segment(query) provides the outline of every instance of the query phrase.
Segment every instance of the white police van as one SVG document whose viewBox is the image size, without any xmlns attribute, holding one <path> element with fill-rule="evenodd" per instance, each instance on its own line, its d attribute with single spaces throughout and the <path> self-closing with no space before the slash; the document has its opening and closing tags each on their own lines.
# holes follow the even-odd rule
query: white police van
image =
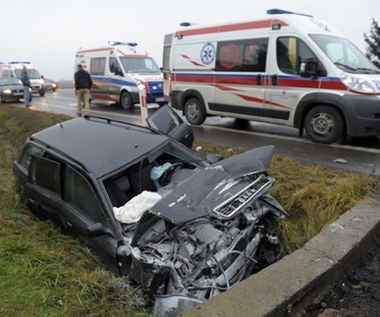
<svg viewBox="0 0 380 317">
<path fill-rule="evenodd" d="M 341 36 L 329 26 L 311 16 L 277 9 L 267 10 L 267 15 L 256 19 L 218 25 L 192 26 L 180 29 L 174 33 L 165 35 L 164 43 L 163 64 L 165 95 L 173 107 L 183 111 L 189 123 L 197 125 L 202 124 L 208 115 L 232 117 L 298 127 L 301 136 L 305 128 L 307 134 L 313 141 L 321 143 L 330 143 L 338 141 L 343 135 L 356 136 L 371 136 L 380 134 L 380 71 L 368 60 L 364 54 L 347 39 Z"/>
<path fill-rule="evenodd" d="M 147 103 L 156 103 L 161 106 L 167 103 L 163 95 L 163 78 L 161 70 L 153 58 L 149 57 L 146 51 L 137 50 L 137 43 L 121 42 L 115 42 L 111 41 L 108 45 L 96 48 L 80 49 L 76 52 L 75 67 L 80 64 L 89 72 L 93 80 L 93 85 L 91 89 L 91 98 L 101 100 L 116 102 L 120 104 L 124 109 L 133 109 L 134 105 L 139 102 L 139 86 L 145 88 Z"/>
<path fill-rule="evenodd" d="M 0 64 L 0 77 L 15 77 L 21 79 L 21 74 L 23 67 L 26 67 L 30 79 L 32 92 L 34 94 L 39 94 L 40 96 L 44 96 L 46 91 L 44 85 L 44 81 L 38 70 L 33 64 L 28 61 L 12 61 L 7 64 Z"/>
</svg>

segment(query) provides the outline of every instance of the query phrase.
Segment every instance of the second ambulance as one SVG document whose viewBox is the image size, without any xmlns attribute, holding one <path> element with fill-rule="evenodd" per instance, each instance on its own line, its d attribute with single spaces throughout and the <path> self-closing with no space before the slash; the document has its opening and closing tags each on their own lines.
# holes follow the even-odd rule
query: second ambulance
<svg viewBox="0 0 380 317">
<path fill-rule="evenodd" d="M 93 86 L 91 89 L 91 98 L 119 103 L 125 109 L 133 109 L 135 104 L 139 104 L 139 87 L 145 89 L 146 97 L 148 103 L 156 103 L 161 106 L 167 103 L 163 95 L 163 79 L 161 71 L 156 62 L 145 51 L 137 50 L 137 43 L 110 42 L 105 46 L 96 48 L 84 49 L 80 49 L 76 54 L 75 65 L 81 64 L 85 70 L 89 72 L 93 80 Z"/>
</svg>

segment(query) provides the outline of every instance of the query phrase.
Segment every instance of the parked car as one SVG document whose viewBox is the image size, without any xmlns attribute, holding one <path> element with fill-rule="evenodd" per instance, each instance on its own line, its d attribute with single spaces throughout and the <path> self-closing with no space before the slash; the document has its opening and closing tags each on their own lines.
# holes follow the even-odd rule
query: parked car
<svg viewBox="0 0 380 317">
<path fill-rule="evenodd" d="M 44 77 L 44 82 L 45 90 L 47 91 L 51 91 L 55 92 L 58 87 L 59 87 L 59 83 L 55 81 L 50 79 L 45 79 Z"/>
<path fill-rule="evenodd" d="M 16 78 L 6 77 L 2 78 L 0 78 L 0 103 L 2 103 L 8 101 L 16 102 L 20 102 L 21 99 L 23 99 L 23 86 L 20 80 Z"/>
<path fill-rule="evenodd" d="M 51 219 L 88 244 L 103 260 L 108 267 L 122 275 L 127 275 L 155 298 L 155 308 L 162 316 L 171 316 L 187 308 L 194 306 L 228 289 L 254 272 L 257 268 L 277 260 L 281 255 L 281 245 L 274 231 L 274 221 L 285 217 L 286 213 L 277 201 L 267 193 L 274 180 L 266 171 L 274 150 L 273 146 L 261 147 L 224 160 L 218 155 L 211 155 L 204 159 L 191 149 L 192 135 L 190 128 L 166 105 L 156 111 L 148 121 L 155 129 L 133 125 L 112 119 L 90 116 L 78 117 L 43 130 L 29 137 L 14 165 L 15 183 L 28 207 L 40 217 Z M 177 140 L 161 133 L 157 129 L 176 136 Z"/>
</svg>

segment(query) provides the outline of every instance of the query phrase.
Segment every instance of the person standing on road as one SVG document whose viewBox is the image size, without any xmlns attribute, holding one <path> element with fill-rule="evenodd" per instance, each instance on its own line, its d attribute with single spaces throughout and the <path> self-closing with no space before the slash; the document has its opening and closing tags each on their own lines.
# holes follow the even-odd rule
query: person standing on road
<svg viewBox="0 0 380 317">
<path fill-rule="evenodd" d="M 29 108 L 31 105 L 30 103 L 31 99 L 31 95 L 30 90 L 31 84 L 29 76 L 27 72 L 27 68 L 24 66 L 21 73 L 21 81 L 23 85 L 24 95 L 24 103 L 25 107 Z"/>
<path fill-rule="evenodd" d="M 82 109 L 83 104 L 86 110 L 90 110 L 90 89 L 92 86 L 93 82 L 89 73 L 85 70 L 84 70 L 82 65 L 78 63 L 77 68 L 77 70 L 74 75 L 75 89 L 75 90 L 77 97 L 77 114 L 81 117 Z"/>
</svg>

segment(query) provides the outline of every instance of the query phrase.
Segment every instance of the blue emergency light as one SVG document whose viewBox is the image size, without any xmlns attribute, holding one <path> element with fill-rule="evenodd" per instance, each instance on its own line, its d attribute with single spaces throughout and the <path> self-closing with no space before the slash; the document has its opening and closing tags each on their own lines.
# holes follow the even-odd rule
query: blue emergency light
<svg viewBox="0 0 380 317">
<path fill-rule="evenodd" d="M 112 41 L 108 41 L 108 44 L 112 46 L 120 45 L 124 45 L 134 47 L 138 45 L 138 43 L 132 42 L 128 42 Z"/>
<path fill-rule="evenodd" d="M 277 14 L 289 14 L 300 15 L 309 17 L 313 17 L 314 16 L 302 13 L 295 12 L 279 9 L 275 8 L 273 9 L 269 9 L 265 12 L 268 14 L 272 14 L 270 15 Z"/>
<path fill-rule="evenodd" d="M 191 26 L 191 23 L 189 22 L 182 22 L 181 21 L 180 26 L 185 27 Z"/>
<path fill-rule="evenodd" d="M 30 62 L 28 61 L 11 61 L 7 64 L 30 64 Z"/>
</svg>

